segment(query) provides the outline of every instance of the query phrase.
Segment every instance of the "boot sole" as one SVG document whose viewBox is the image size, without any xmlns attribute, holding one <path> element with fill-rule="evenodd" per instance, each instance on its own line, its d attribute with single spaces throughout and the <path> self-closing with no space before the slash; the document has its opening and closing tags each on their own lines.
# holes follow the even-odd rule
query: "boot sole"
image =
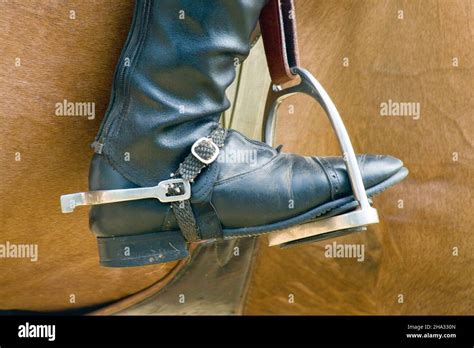
<svg viewBox="0 0 474 348">
<path fill-rule="evenodd" d="M 107 267 L 124 267 L 141 266 L 178 260 L 189 256 L 186 242 L 181 232 L 177 230 L 143 234 L 131 236 L 111 237 L 97 237 L 101 265 Z M 227 235 L 225 239 L 229 239 L 259 235 L 290 228 L 303 223 L 311 224 L 311 221 L 323 219 L 349 211 L 354 209 L 358 204 L 351 195 L 319 206 L 307 212 L 287 220 L 271 224 L 237 229 L 224 229 L 223 232 Z M 391 177 L 367 190 L 367 195 L 371 197 L 398 183 L 408 175 L 408 169 L 402 168 Z M 332 238 L 351 233 L 357 232 L 360 230 L 346 230 L 329 232 L 317 240 Z"/>
<path fill-rule="evenodd" d="M 304 213 L 289 219 L 270 224 L 251 227 L 232 229 L 222 229 L 228 239 L 258 235 L 286 229 L 304 223 L 309 223 L 313 220 L 326 218 L 352 210 L 357 207 L 358 203 L 354 199 L 353 194 L 324 204 Z M 379 193 L 403 180 L 408 174 L 408 168 L 402 167 L 399 171 L 384 181 L 366 190 L 368 197 L 371 197 Z"/>
</svg>

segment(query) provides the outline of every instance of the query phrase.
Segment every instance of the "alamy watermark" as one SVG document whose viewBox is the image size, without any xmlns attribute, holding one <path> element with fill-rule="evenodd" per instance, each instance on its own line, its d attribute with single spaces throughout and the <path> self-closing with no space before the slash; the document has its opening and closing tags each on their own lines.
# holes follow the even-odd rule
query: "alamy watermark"
<svg viewBox="0 0 474 348">
<path fill-rule="evenodd" d="M 38 244 L 15 244 L 7 241 L 4 243 L 0 244 L 0 258 L 21 258 L 30 259 L 31 262 L 36 262 L 38 259 Z"/>
<path fill-rule="evenodd" d="M 328 258 L 356 258 L 358 262 L 363 262 L 365 259 L 365 244 L 339 244 L 334 242 L 331 244 L 327 244 L 325 247 L 325 251 L 324 255 Z"/>
<path fill-rule="evenodd" d="M 45 338 L 49 341 L 55 341 L 56 334 L 56 327 L 54 324 L 44 325 L 31 324 L 27 321 L 24 325 L 19 325 L 18 330 L 18 338 Z"/>
<path fill-rule="evenodd" d="M 95 119 L 95 102 L 71 102 L 65 99 L 63 101 L 55 104 L 55 116 L 72 116 L 87 117 L 88 120 L 92 120 Z"/>
<path fill-rule="evenodd" d="M 380 116 L 385 116 L 412 117 L 415 121 L 419 119 L 421 115 L 421 108 L 419 102 L 399 102 L 393 101 L 390 99 L 386 102 L 382 102 L 380 105 Z"/>
<path fill-rule="evenodd" d="M 246 163 L 251 165 L 249 166 L 255 166 L 257 163 L 257 150 L 227 150 L 218 157 L 217 161 L 221 163 L 232 163 L 230 164 L 239 163 Z"/>
</svg>

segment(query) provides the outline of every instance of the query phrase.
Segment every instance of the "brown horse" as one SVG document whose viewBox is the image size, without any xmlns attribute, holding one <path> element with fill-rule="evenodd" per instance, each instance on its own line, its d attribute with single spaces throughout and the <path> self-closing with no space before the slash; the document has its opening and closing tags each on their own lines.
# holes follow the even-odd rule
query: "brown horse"
<svg viewBox="0 0 474 348">
<path fill-rule="evenodd" d="M 367 232 L 336 239 L 337 243 L 365 245 L 365 260 L 325 257 L 326 247 L 331 241 L 285 250 L 265 247 L 266 237 L 262 239 L 244 308 L 245 314 L 472 314 L 472 260 L 472 198 L 465 186 L 472 185 L 472 100 L 469 87 L 472 76 L 469 25 L 472 20 L 469 1 L 330 1 L 297 0 L 297 16 L 302 65 L 314 73 L 330 93 L 345 121 L 355 147 L 360 152 L 387 153 L 403 159 L 411 172 L 409 179 L 374 200 L 383 221 Z M 0 258 L 0 309 L 46 311 L 85 308 L 115 301 L 138 293 L 141 298 L 154 294 L 171 280 L 185 262 L 126 269 L 112 269 L 99 267 L 95 239 L 87 227 L 87 209 L 79 209 L 75 214 L 61 215 L 59 207 L 59 195 L 85 189 L 91 152 L 87 150 L 107 105 L 113 70 L 129 27 L 133 4 L 110 1 L 0 1 L 0 39 L 2 50 L 0 86 L 2 185 L 0 244 L 37 244 L 37 261 L 26 258 Z M 339 154 L 336 141 L 320 109 L 299 96 L 286 102 L 278 124 L 278 142 L 285 144 L 285 150 L 308 154 Z M 61 116 L 57 105 L 65 102 L 95 102 L 95 116 Z M 382 116 L 381 105 L 399 105 L 393 102 L 420 105 L 419 116 Z M 123 306 L 137 301 L 132 297 L 121 302 Z"/>
<path fill-rule="evenodd" d="M 381 224 L 369 228 L 366 233 L 349 235 L 335 240 L 340 244 L 364 246 L 365 259 L 328 257 L 333 240 L 286 250 L 262 247 L 258 255 L 244 311 L 248 314 L 473 314 L 474 270 L 472 266 L 474 253 L 472 188 L 474 184 L 473 169 L 473 137 L 474 132 L 472 86 L 473 77 L 472 56 L 472 3 L 468 1 L 327 1 L 297 0 L 296 4 L 302 65 L 313 72 L 331 95 L 345 122 L 356 151 L 363 153 L 387 153 L 403 159 L 411 174 L 405 181 L 374 199 L 381 218 Z M 304 98 L 298 97 L 287 101 L 281 108 L 277 141 L 285 145 L 287 151 L 308 154 L 339 154 L 337 143 L 320 108 Z M 418 103 L 420 112 L 396 116 L 396 103 Z M 382 116 L 391 103 L 393 116 Z"/>
<path fill-rule="evenodd" d="M 88 229 L 87 208 L 72 215 L 62 215 L 59 206 L 59 196 L 64 193 L 87 187 L 88 168 L 91 155 L 88 147 L 96 132 L 107 105 L 113 70 L 129 27 L 133 3 L 109 1 L 64 2 L 46 1 L 0 1 L 0 41 L 2 46 L 0 79 L 1 111 L 2 122 L 1 135 L 2 184 L 0 190 L 2 197 L 0 243 L 38 245 L 37 262 L 24 258 L 0 258 L 0 308 L 22 310 L 64 310 L 89 306 L 117 300 L 146 288 L 163 279 L 178 265 L 174 263 L 143 268 L 111 269 L 99 267 L 95 239 Z M 96 118 L 57 116 L 57 104 L 65 101 L 70 102 L 94 102 Z"/>
</svg>

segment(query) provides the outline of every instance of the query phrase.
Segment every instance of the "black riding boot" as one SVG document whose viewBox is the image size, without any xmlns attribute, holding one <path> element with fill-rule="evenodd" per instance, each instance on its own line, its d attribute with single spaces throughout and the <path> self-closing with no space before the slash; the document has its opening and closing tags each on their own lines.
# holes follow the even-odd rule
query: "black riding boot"
<svg viewBox="0 0 474 348">
<path fill-rule="evenodd" d="M 251 140 L 234 130 L 224 130 L 219 127 L 219 117 L 230 105 L 224 93 L 235 77 L 235 59 L 242 61 L 249 53 L 251 36 L 265 1 L 223 0 L 138 0 L 130 33 L 116 70 L 109 108 L 93 147 L 96 153 L 92 161 L 89 181 L 91 190 L 127 189 L 160 185 L 156 197 L 94 206 L 90 212 L 90 227 L 98 237 L 101 263 L 106 266 L 130 266 L 166 262 L 188 256 L 186 242 L 258 235 L 307 222 L 353 201 L 351 188 L 343 159 L 339 157 L 306 157 L 282 152 L 261 142 Z M 400 160 L 387 156 L 361 155 L 358 159 L 367 193 L 373 194 L 401 180 L 407 173 Z"/>
</svg>

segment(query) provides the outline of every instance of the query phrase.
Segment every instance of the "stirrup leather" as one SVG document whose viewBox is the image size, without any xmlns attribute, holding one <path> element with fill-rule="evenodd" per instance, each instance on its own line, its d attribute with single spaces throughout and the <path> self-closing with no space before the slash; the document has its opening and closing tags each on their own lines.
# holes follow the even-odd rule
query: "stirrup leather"
<svg viewBox="0 0 474 348">
<path fill-rule="evenodd" d="M 298 67 L 293 67 L 292 72 L 300 77 L 301 82 L 297 85 L 284 89 L 278 85 L 273 85 L 268 95 L 263 124 L 263 140 L 271 146 L 273 142 L 278 107 L 284 99 L 300 92 L 311 97 L 319 103 L 328 117 L 335 132 L 341 149 L 355 199 L 358 203 L 358 207 L 354 211 L 308 223 L 301 228 L 269 234 L 269 246 L 295 244 L 309 240 L 316 241 L 327 237 L 329 233 L 339 231 L 350 231 L 364 229 L 366 225 L 378 223 L 379 221 L 377 210 L 371 207 L 366 193 L 358 163 L 348 134 L 340 115 L 330 97 L 318 81 L 305 69 Z"/>
</svg>

